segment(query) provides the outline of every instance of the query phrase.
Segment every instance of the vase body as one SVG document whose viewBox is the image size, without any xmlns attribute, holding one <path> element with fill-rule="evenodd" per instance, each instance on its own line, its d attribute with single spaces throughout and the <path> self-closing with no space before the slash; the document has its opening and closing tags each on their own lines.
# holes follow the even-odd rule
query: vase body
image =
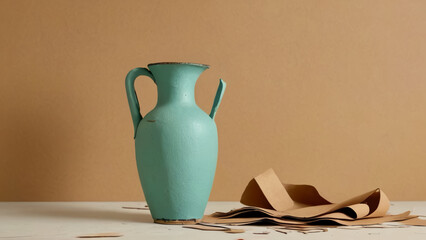
<svg viewBox="0 0 426 240">
<path fill-rule="evenodd" d="M 213 118 L 207 114 L 197 106 L 194 96 L 194 88 L 199 75 L 209 66 L 196 64 L 169 63 L 153 64 L 148 65 L 151 76 L 157 85 L 158 93 L 158 99 L 155 108 L 139 121 L 135 126 L 135 147 L 137 166 L 143 191 L 154 221 L 164 223 L 170 223 L 184 221 L 195 221 L 202 218 L 211 190 L 216 168 L 218 149 L 218 138 L 216 125 Z"/>
</svg>

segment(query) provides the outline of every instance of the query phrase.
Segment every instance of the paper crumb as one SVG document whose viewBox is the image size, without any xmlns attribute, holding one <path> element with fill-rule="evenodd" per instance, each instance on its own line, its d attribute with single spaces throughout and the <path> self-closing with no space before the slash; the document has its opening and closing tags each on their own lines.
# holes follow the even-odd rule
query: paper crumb
<svg viewBox="0 0 426 240">
<path fill-rule="evenodd" d="M 103 233 L 89 234 L 77 236 L 77 238 L 97 238 L 114 237 L 119 237 L 123 236 L 122 234 L 118 233 L 111 232 L 109 233 Z"/>
</svg>

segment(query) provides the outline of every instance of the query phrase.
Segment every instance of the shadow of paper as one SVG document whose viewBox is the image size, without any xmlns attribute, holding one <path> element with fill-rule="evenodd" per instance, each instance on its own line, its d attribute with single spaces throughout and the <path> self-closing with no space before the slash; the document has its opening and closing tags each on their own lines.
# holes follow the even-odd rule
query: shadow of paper
<svg viewBox="0 0 426 240">
<path fill-rule="evenodd" d="M 115 210 L 105 209 L 96 209 L 84 207 L 55 206 L 53 207 L 49 207 L 49 209 L 44 208 L 32 209 L 30 211 L 26 211 L 21 214 L 27 216 L 32 215 L 30 216 L 52 218 L 59 220 L 62 219 L 88 220 L 111 221 L 125 223 L 133 222 L 134 223 L 153 223 L 152 218 L 148 210 L 125 210 L 119 209 Z"/>
</svg>

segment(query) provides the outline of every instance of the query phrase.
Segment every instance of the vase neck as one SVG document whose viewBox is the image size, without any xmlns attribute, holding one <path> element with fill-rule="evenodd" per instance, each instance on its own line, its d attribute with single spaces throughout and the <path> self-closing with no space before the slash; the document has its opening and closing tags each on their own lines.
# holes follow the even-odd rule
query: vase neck
<svg viewBox="0 0 426 240">
<path fill-rule="evenodd" d="M 170 79 L 167 81 L 159 81 L 157 89 L 158 96 L 157 103 L 158 105 L 175 103 L 178 104 L 195 104 L 195 99 L 194 94 L 195 84 L 197 79 Z"/>
<path fill-rule="evenodd" d="M 201 73 L 208 68 L 203 65 L 184 64 L 180 63 L 173 64 L 161 64 L 149 65 L 149 68 L 153 74 L 157 85 L 158 93 L 158 98 L 157 105 L 172 104 L 195 104 L 194 90 L 196 82 Z"/>
</svg>

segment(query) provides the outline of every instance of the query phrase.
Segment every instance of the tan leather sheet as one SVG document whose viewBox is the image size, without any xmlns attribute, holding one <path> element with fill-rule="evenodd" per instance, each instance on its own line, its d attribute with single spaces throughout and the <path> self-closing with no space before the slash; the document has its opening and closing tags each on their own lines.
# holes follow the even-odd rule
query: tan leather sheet
<svg viewBox="0 0 426 240">
<path fill-rule="evenodd" d="M 397 215 L 388 215 L 386 214 L 390 206 L 390 202 L 385 193 L 378 188 L 373 190 L 338 203 L 333 203 L 324 198 L 314 186 L 307 185 L 283 184 L 271 168 L 250 181 L 242 195 L 241 202 L 247 206 L 224 213 L 218 212 L 204 217 L 202 221 L 208 223 L 239 225 L 266 223 L 281 225 L 292 225 L 296 226 L 309 225 L 342 225 L 346 226 L 379 224 L 385 222 L 400 221 L 404 224 L 409 225 L 424 226 L 426 221 L 418 218 L 418 216 L 412 215 L 408 211 Z"/>
</svg>

